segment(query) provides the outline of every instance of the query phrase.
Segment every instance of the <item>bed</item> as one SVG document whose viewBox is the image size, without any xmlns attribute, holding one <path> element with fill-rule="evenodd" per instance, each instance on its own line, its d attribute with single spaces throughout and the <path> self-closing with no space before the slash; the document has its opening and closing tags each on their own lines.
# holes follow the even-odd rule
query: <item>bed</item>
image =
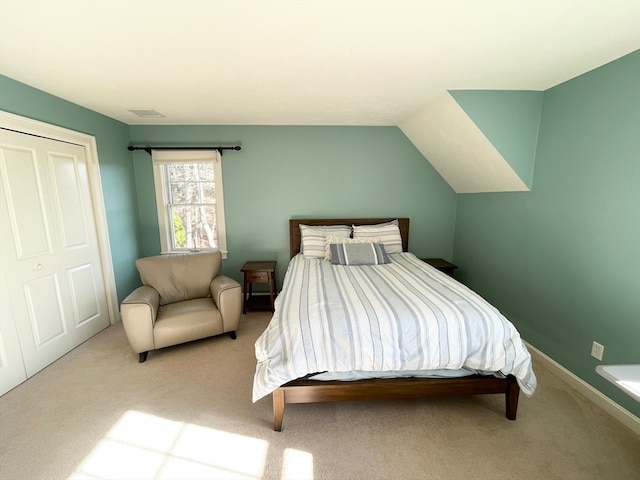
<svg viewBox="0 0 640 480">
<path fill-rule="evenodd" d="M 506 418 L 515 421 L 520 391 L 530 396 L 537 387 L 530 356 L 513 325 L 476 293 L 408 253 L 409 218 L 367 218 L 363 219 L 291 219 L 289 225 L 291 258 L 271 323 L 255 343 L 257 361 L 253 395 L 253 402 L 272 393 L 274 430 L 282 431 L 285 404 L 362 400 L 419 398 L 433 396 L 500 394 L 505 396 Z M 357 249 L 377 246 L 381 243 L 383 247 L 379 253 L 374 252 L 375 262 L 353 265 Z M 311 251 L 311 237 L 303 235 L 321 227 L 329 227 Z M 354 242 L 363 243 L 363 247 L 345 246 L 343 259 L 341 246 L 332 245 L 333 260 L 328 262 L 329 242 L 338 244 Z M 377 232 L 395 228 L 387 225 L 396 225 L 400 238 L 379 236 Z M 345 240 L 334 235 L 346 235 L 343 226 L 353 227 L 349 236 L 360 238 Z M 351 264 L 333 264 L 342 262 L 351 257 Z M 466 304 L 477 303 L 474 311 Z M 304 241 L 308 251 L 301 250 Z"/>
</svg>

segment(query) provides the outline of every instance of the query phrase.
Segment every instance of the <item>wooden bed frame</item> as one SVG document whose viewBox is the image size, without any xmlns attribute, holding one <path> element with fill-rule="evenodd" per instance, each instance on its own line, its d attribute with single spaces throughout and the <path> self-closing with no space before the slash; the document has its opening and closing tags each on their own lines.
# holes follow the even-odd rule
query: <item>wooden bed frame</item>
<svg viewBox="0 0 640 480">
<path fill-rule="evenodd" d="M 514 377 L 510 375 L 506 378 L 499 378 L 491 376 L 473 375 L 459 378 L 420 378 L 414 377 L 406 378 L 372 379 L 352 381 L 330 381 L 296 380 L 286 383 L 273 392 L 274 431 L 281 431 L 285 405 L 295 403 L 309 403 L 339 401 L 398 399 L 410 399 L 437 396 L 452 396 L 490 394 L 505 394 L 506 416 L 510 421 L 516 418 L 520 389 Z M 368 219 L 290 219 L 290 247 L 291 257 L 299 253 L 301 236 L 299 225 L 334 225 L 338 224 L 355 225 L 370 225 L 395 220 L 392 218 L 372 218 Z M 403 251 L 408 251 L 409 218 L 399 218 L 399 225 L 403 241 Z"/>
</svg>

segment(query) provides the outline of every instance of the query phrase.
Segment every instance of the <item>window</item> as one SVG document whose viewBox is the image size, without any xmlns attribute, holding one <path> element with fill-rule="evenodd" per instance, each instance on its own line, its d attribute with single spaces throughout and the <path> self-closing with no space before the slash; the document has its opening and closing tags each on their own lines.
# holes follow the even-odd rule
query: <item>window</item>
<svg viewBox="0 0 640 480">
<path fill-rule="evenodd" d="M 186 251 L 196 251 L 212 249 L 221 250 L 224 259 L 227 255 L 224 222 L 224 215 L 221 160 L 219 152 L 215 150 L 153 150 L 152 153 L 159 227 L 162 253 Z"/>
</svg>

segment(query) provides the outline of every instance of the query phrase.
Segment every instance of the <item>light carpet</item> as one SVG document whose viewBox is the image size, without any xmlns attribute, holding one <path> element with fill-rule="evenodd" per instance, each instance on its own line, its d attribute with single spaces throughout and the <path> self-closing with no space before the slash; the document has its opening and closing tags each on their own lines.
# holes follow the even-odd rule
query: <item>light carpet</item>
<svg viewBox="0 0 640 480">
<path fill-rule="evenodd" d="M 252 404 L 251 395 L 255 359 L 253 345 L 271 317 L 267 312 L 253 312 L 243 316 L 236 341 L 225 335 L 149 353 L 147 362 L 139 365 L 120 324 L 106 329 L 7 394 L 0 398 L 0 476 L 1 480 L 108 479 L 325 479 L 640 479 L 640 438 L 540 365 L 534 365 L 540 386 L 532 398 L 521 397 L 516 422 L 504 418 L 504 398 L 500 396 L 292 405 L 286 406 L 282 433 L 272 431 L 271 396 Z"/>
</svg>

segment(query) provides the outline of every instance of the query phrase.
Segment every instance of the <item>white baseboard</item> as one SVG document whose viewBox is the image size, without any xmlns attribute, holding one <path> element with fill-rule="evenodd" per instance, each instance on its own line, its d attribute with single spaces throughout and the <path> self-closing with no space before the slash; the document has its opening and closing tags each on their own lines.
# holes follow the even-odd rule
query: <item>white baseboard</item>
<svg viewBox="0 0 640 480">
<path fill-rule="evenodd" d="M 539 362 L 549 369 L 560 378 L 586 397 L 628 428 L 638 435 L 640 435 L 640 419 L 633 414 L 587 383 L 546 355 L 525 341 L 525 343 L 534 361 Z"/>
</svg>

